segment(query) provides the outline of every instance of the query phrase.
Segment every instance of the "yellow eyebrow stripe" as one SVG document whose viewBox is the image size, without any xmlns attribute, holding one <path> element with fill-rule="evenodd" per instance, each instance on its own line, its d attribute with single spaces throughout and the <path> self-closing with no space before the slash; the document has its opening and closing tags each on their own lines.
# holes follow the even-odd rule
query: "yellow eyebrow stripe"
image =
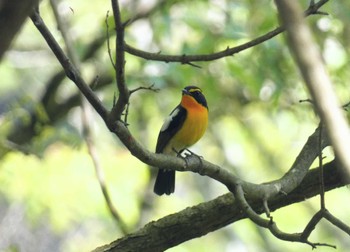
<svg viewBox="0 0 350 252">
<path fill-rule="evenodd" d="M 197 91 L 202 92 L 202 90 L 198 88 L 192 88 L 194 89 L 190 89 L 189 92 L 192 92 L 190 93 Z"/>
</svg>

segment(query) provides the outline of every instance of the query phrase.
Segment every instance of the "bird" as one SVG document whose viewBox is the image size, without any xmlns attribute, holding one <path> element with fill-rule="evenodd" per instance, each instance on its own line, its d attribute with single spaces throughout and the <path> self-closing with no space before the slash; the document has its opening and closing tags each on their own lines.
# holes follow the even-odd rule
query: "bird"
<svg viewBox="0 0 350 252">
<path fill-rule="evenodd" d="M 204 134 L 208 125 L 208 113 L 209 111 L 206 99 L 201 89 L 196 86 L 190 85 L 182 89 L 182 95 L 180 104 L 173 110 L 163 123 L 158 136 L 156 147 L 156 153 L 161 153 L 175 156 L 181 154 L 186 149 L 196 143 Z M 154 186 L 153 192 L 160 196 L 164 194 L 169 195 L 175 191 L 175 171 L 171 170 L 166 167 L 159 167 L 158 172 Z"/>
</svg>

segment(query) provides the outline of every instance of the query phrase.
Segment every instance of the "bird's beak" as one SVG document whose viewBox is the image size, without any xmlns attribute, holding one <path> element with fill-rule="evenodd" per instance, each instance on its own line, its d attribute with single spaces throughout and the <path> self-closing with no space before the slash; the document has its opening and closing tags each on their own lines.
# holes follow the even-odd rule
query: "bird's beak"
<svg viewBox="0 0 350 252">
<path fill-rule="evenodd" d="M 190 95 L 190 92 L 188 90 L 184 89 L 182 91 L 182 95 Z"/>
</svg>

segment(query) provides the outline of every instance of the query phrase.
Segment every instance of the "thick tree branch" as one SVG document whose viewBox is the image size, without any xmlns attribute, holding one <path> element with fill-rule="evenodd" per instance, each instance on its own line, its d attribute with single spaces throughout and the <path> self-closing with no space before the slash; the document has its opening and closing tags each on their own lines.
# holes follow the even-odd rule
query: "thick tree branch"
<svg viewBox="0 0 350 252">
<path fill-rule="evenodd" d="M 329 136 L 336 155 L 344 168 L 344 173 L 350 176 L 350 146 L 350 133 L 348 125 L 342 112 L 341 106 L 333 89 L 332 84 L 325 67 L 320 53 L 312 38 L 311 32 L 304 22 L 301 9 L 299 5 L 298 1 L 280 0 L 275 0 L 276 4 L 280 13 L 280 16 L 286 28 L 289 45 L 304 79 L 313 99 L 319 114 L 326 127 L 326 131 Z"/>
<path fill-rule="evenodd" d="M 154 222 L 151 222 L 141 229 L 115 241 L 110 244 L 96 249 L 95 252 L 99 252 L 103 251 L 108 252 L 116 251 L 120 252 L 127 251 L 162 251 L 175 246 L 187 240 L 202 236 L 247 217 L 240 209 L 232 194 L 228 193 L 215 199 L 184 210 L 175 214 L 167 216 Z M 299 202 L 319 194 L 318 169 L 310 170 L 300 185 L 287 195 L 283 194 L 276 195 L 270 202 L 270 208 L 272 211 L 291 204 Z M 324 166 L 325 170 L 325 190 L 328 191 L 349 183 L 342 180 L 342 176 L 334 160 Z M 264 207 L 261 200 L 256 199 L 248 201 L 250 206 L 254 209 L 255 212 L 260 214 L 264 212 Z"/>
</svg>

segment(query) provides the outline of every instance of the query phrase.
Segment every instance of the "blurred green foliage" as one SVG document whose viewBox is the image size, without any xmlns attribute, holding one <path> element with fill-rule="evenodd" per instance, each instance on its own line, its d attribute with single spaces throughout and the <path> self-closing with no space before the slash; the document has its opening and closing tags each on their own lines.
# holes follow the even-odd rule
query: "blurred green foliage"
<svg viewBox="0 0 350 252">
<path fill-rule="evenodd" d="M 83 138 L 80 101 L 68 102 L 78 91 L 74 84 L 65 79 L 51 90 L 48 83 L 61 69 L 57 61 L 29 20 L 0 65 L 1 84 L 0 89 L 0 156 L 0 200 L 4 203 L 0 210 L 0 224 L 11 210 L 11 206 L 19 204 L 25 211 L 24 223 L 29 223 L 29 230 L 39 229 L 43 220 L 57 238 L 56 248 L 44 248 L 53 251 L 86 251 L 109 242 L 121 235 L 108 211 L 95 174 L 94 168 Z M 204 90 L 210 109 L 210 125 L 205 137 L 191 149 L 211 162 L 222 166 L 249 181 L 259 183 L 279 178 L 288 170 L 307 138 L 316 128 L 318 120 L 310 103 L 299 103 L 300 99 L 308 99 L 308 94 L 285 43 L 284 35 L 280 35 L 267 42 L 226 58 L 210 62 L 195 62 L 200 68 L 175 63 L 151 62 L 126 54 L 126 79 L 129 89 L 155 84 L 160 92 L 139 91 L 132 95 L 128 118 L 130 129 L 137 139 L 153 151 L 162 120 L 178 104 L 183 86 L 195 83 Z M 121 1 L 124 21 L 154 8 L 152 13 L 140 19 L 132 20 L 126 31 L 126 43 L 146 51 L 173 54 L 207 54 L 242 44 L 279 26 L 273 1 L 262 0 L 238 1 L 173 1 Z M 130 229 L 134 230 L 150 221 L 225 193 L 226 189 L 211 179 L 188 173 L 178 173 L 175 194 L 170 197 L 156 197 L 151 192 L 151 170 L 131 155 L 107 129 L 96 113 L 91 112 L 89 123 L 99 158 L 113 202 Z M 307 17 L 307 21 L 322 52 L 336 90 L 342 103 L 349 102 L 349 91 L 350 6 L 348 2 L 330 1 L 321 9 L 331 15 Z M 201 238 L 184 243 L 168 251 L 283 251 L 288 245 L 288 251 L 302 251 L 307 245 L 291 244 L 277 240 L 269 233 L 244 220 Z M 110 43 L 113 54 L 114 44 L 111 8 L 108 2 L 60 1 L 59 11 L 69 23 L 69 32 L 74 41 L 74 48 L 82 59 L 93 42 L 106 37 L 105 17 L 109 10 Z M 93 82 L 96 75 L 114 80 L 102 84 L 98 82 L 93 88 L 107 108 L 111 108 L 115 88 L 113 68 L 108 55 L 107 42 L 102 42 L 95 50 L 92 57 L 82 60 L 80 67 L 83 76 L 87 82 Z M 282 230 L 300 232 L 318 208 L 318 199 L 312 200 L 282 209 L 272 214 Z M 350 244 L 349 238 L 325 222 L 316 228 L 312 240 L 336 244 L 339 251 L 346 251 Z M 326 195 L 327 207 L 346 223 L 350 223 L 347 189 L 339 189 Z M 0 250 L 15 251 L 22 246 L 16 239 L 16 234 L 26 225 L 18 225 L 4 238 L 0 227 Z M 42 1 L 40 8 L 43 17 L 60 43 L 64 43 L 58 30 L 48 1 Z M 46 104 L 42 103 L 45 93 L 53 94 Z M 60 109 L 47 114 L 46 105 Z M 332 160 L 332 153 L 329 149 L 326 160 Z M 306 9 L 309 2 L 300 1 Z"/>
</svg>

